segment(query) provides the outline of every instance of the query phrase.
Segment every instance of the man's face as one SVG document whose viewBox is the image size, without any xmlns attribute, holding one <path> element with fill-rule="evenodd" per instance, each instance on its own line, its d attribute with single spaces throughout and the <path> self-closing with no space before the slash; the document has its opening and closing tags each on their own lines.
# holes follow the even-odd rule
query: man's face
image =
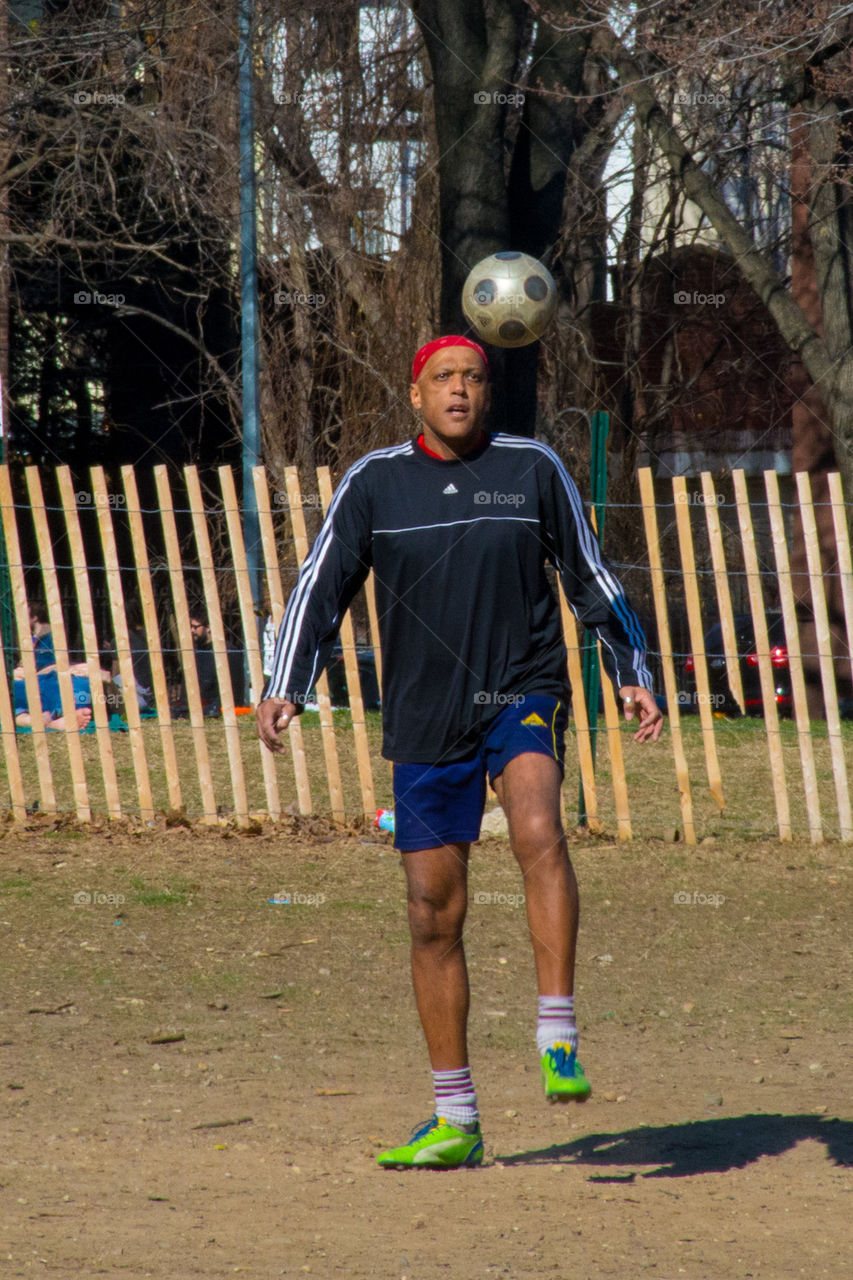
<svg viewBox="0 0 853 1280">
<path fill-rule="evenodd" d="M 490 402 L 490 388 L 485 367 L 480 356 L 469 347 L 457 346 L 438 350 L 427 361 L 416 383 L 411 385 L 411 404 L 421 414 L 426 445 L 445 456 L 454 456 L 467 446 L 473 447 L 479 438 Z"/>
<path fill-rule="evenodd" d="M 199 643 L 206 643 L 209 638 L 209 627 L 198 619 L 192 618 L 190 622 L 191 631 L 193 636 L 194 642 Z"/>
</svg>

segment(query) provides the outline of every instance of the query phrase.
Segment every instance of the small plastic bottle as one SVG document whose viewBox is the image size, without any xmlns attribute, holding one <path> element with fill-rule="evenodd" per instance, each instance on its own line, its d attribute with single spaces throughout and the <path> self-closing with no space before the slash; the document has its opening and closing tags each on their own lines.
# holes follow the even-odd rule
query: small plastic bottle
<svg viewBox="0 0 853 1280">
<path fill-rule="evenodd" d="M 394 810 L 378 808 L 374 825 L 379 829 L 393 833 L 395 829 L 394 814 Z"/>
</svg>

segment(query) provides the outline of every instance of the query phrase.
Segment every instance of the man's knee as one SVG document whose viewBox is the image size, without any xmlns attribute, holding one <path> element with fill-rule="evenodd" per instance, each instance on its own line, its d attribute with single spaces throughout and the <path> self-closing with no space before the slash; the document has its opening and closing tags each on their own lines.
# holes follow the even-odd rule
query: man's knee
<svg viewBox="0 0 853 1280">
<path fill-rule="evenodd" d="M 527 861 L 531 859 L 549 861 L 562 862 L 567 856 L 565 846 L 565 835 L 560 819 L 546 810 L 529 810 L 521 814 L 511 814 L 508 824 L 511 846 L 517 858 Z"/>
<path fill-rule="evenodd" d="M 467 908 L 467 888 L 458 885 L 450 886 L 409 885 L 407 900 L 410 929 L 413 941 L 420 945 L 438 942 L 452 943 L 461 937 Z"/>
</svg>

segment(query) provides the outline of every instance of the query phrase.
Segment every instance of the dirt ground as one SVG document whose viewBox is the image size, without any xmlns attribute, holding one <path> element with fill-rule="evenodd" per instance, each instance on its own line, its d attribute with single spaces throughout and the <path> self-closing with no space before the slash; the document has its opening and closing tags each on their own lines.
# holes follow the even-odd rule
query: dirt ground
<svg viewBox="0 0 853 1280">
<path fill-rule="evenodd" d="M 184 1278 L 310 1276 L 408 1280 L 487 1276 L 723 1280 L 733 1277 L 839 1276 L 849 1272 L 853 1230 L 853 1117 L 851 1113 L 850 854 L 843 846 L 721 841 L 690 850 L 658 842 L 574 841 L 583 904 L 577 994 L 582 1058 L 595 1093 L 583 1108 L 551 1108 L 542 1099 L 535 1048 L 535 988 L 519 880 L 505 841 L 487 840 L 474 851 L 466 942 L 472 985 L 471 1046 L 487 1148 L 480 1171 L 387 1173 L 374 1166 L 377 1151 L 400 1142 L 431 1110 L 430 1075 L 410 991 L 401 869 L 389 842 L 372 832 L 332 835 L 320 825 L 251 836 L 184 829 L 94 831 L 45 824 L 0 838 L 0 909 L 3 957 L 0 1086 L 4 1116 L 0 1177 L 0 1274 Z"/>
</svg>

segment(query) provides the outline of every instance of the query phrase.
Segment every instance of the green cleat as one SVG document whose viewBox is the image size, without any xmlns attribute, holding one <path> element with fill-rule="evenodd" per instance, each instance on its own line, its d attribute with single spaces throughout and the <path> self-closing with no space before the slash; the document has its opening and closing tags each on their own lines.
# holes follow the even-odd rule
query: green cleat
<svg viewBox="0 0 853 1280">
<path fill-rule="evenodd" d="M 546 1050 L 541 1059 L 541 1076 L 546 1098 L 552 1102 L 585 1102 L 591 1093 L 591 1087 L 584 1074 L 583 1069 L 576 1057 L 576 1053 L 569 1044 L 559 1043 Z"/>
<path fill-rule="evenodd" d="M 471 1126 L 453 1126 L 444 1118 L 434 1115 L 431 1119 L 414 1131 L 409 1143 L 385 1152 L 377 1157 L 377 1164 L 383 1168 L 400 1169 L 414 1167 L 422 1167 L 439 1169 L 479 1166 L 483 1159 L 483 1143 L 479 1122 Z"/>
</svg>

